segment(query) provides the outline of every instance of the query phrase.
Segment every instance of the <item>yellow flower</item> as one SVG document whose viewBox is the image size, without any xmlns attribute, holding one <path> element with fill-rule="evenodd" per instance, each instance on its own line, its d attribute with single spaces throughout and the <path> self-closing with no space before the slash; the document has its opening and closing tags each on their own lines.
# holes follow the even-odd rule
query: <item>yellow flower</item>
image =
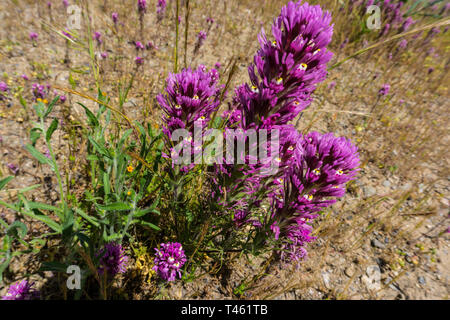
<svg viewBox="0 0 450 320">
<path fill-rule="evenodd" d="M 134 171 L 134 167 L 131 165 L 130 164 L 127 168 L 127 170 L 130 174 L 131 173 Z"/>
<path fill-rule="evenodd" d="M 132 193 L 131 190 L 126 193 L 128 194 L 126 195 L 131 196 Z"/>
<path fill-rule="evenodd" d="M 48 100 L 44 99 L 43 102 L 45 104 L 49 103 L 48 102 Z"/>
</svg>

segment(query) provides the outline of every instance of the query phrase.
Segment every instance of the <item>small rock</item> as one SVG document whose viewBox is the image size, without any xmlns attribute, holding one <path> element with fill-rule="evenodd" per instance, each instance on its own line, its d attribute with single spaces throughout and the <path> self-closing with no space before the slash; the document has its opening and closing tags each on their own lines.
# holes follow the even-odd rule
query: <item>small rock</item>
<svg viewBox="0 0 450 320">
<path fill-rule="evenodd" d="M 351 265 L 344 270 L 345 275 L 349 276 L 347 277 L 352 277 L 354 275 L 355 271 L 355 269 L 353 265 Z"/>
<path fill-rule="evenodd" d="M 389 188 L 391 186 L 391 182 L 389 180 L 385 180 L 383 183 L 383 185 L 384 187 Z"/>
<path fill-rule="evenodd" d="M 383 249 L 385 248 L 385 244 L 384 244 L 378 240 L 376 239 L 372 239 L 371 241 L 371 245 L 374 247 L 378 248 Z"/>
<path fill-rule="evenodd" d="M 376 194 L 376 189 L 370 186 L 365 186 L 363 189 L 363 190 L 365 197 L 370 197 Z"/>
<path fill-rule="evenodd" d="M 330 282 L 330 274 L 326 272 L 322 272 L 322 276 L 324 284 L 327 289 L 331 289 Z"/>
<path fill-rule="evenodd" d="M 418 278 L 418 282 L 423 285 L 427 282 L 426 281 L 424 277 L 420 276 Z"/>
</svg>

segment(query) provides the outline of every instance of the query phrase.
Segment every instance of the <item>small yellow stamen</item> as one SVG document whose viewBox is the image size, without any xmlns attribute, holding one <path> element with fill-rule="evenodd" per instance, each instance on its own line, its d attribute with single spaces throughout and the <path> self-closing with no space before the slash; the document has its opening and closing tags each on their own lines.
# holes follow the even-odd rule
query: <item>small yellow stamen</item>
<svg viewBox="0 0 450 320">
<path fill-rule="evenodd" d="M 175 109 L 181 109 L 181 105 L 177 104 L 175 107 Z"/>
<path fill-rule="evenodd" d="M 293 151 L 294 149 L 294 147 L 292 145 L 288 147 L 288 151 Z"/>
<path fill-rule="evenodd" d="M 301 64 L 300 64 L 298 68 L 301 70 L 303 70 L 303 71 L 307 69 L 307 64 L 303 63 Z"/>
<path fill-rule="evenodd" d="M 314 51 L 313 54 L 314 55 L 315 55 L 321 51 L 321 49 L 318 49 Z"/>
<path fill-rule="evenodd" d="M 336 173 L 336 175 L 342 175 L 344 172 L 341 170 L 337 170 Z"/>
<path fill-rule="evenodd" d="M 312 174 L 318 175 L 322 174 L 321 173 L 320 169 L 317 168 L 312 171 L 314 173 Z"/>
<path fill-rule="evenodd" d="M 258 87 L 257 87 L 253 85 L 251 87 L 251 91 L 255 93 L 258 93 L 259 92 Z"/>
<path fill-rule="evenodd" d="M 194 95 L 193 99 L 195 100 L 199 100 L 199 99 L 198 95 Z"/>
<path fill-rule="evenodd" d="M 276 84 L 282 84 L 283 80 L 283 79 L 284 78 L 280 77 L 276 80 Z"/>
<path fill-rule="evenodd" d="M 311 201 L 313 199 L 313 195 L 305 194 L 304 197 L 306 200 Z"/>
<path fill-rule="evenodd" d="M 300 103 L 298 100 L 295 100 L 294 103 L 294 105 L 298 106 Z"/>
<path fill-rule="evenodd" d="M 277 46 L 277 42 L 275 39 L 273 42 L 272 40 L 272 44 L 275 48 Z"/>
</svg>

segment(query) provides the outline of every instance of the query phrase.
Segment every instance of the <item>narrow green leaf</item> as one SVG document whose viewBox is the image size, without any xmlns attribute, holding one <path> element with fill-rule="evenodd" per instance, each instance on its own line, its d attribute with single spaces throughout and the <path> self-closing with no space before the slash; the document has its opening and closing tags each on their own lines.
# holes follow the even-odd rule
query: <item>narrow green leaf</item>
<svg viewBox="0 0 450 320">
<path fill-rule="evenodd" d="M 12 176 L 8 176 L 10 177 L 6 177 L 5 179 L 0 180 L 0 190 L 2 190 L 14 177 Z"/>
<path fill-rule="evenodd" d="M 98 208 L 102 210 L 109 211 L 122 211 L 131 210 L 131 206 L 129 204 L 118 202 L 114 203 L 113 203 L 105 205 L 97 205 Z"/>
<path fill-rule="evenodd" d="M 46 118 L 52 111 L 54 107 L 54 106 L 59 99 L 59 95 L 55 97 L 50 103 L 47 108 L 46 112 L 44 114 L 44 118 Z"/>
<path fill-rule="evenodd" d="M 40 163 L 44 164 L 48 164 L 52 166 L 53 168 L 52 162 L 34 147 L 31 145 L 26 145 L 26 147 L 25 147 Z"/>
<path fill-rule="evenodd" d="M 58 125 L 58 121 L 55 117 L 53 120 L 46 133 L 46 138 L 47 142 L 50 142 L 52 136 L 55 130 L 57 129 Z"/>
<path fill-rule="evenodd" d="M 78 102 L 77 103 L 84 108 L 87 118 L 88 118 L 88 122 L 91 127 L 95 127 L 99 126 L 99 122 L 98 120 L 92 112 L 86 107 L 82 104 Z"/>
</svg>

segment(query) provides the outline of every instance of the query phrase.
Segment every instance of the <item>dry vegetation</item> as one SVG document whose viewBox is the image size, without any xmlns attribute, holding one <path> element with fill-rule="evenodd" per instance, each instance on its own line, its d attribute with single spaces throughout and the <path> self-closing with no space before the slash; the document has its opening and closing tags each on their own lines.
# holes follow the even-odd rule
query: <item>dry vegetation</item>
<svg viewBox="0 0 450 320">
<path fill-rule="evenodd" d="M 359 148 L 362 162 L 360 174 L 347 187 L 347 195 L 323 213 L 313 227 L 318 240 L 308 247 L 309 256 L 298 269 L 286 269 L 270 262 L 268 255 L 250 259 L 235 252 L 228 254 L 222 266 L 205 257 L 207 266 L 194 281 L 180 281 L 161 287 L 156 285 L 149 266 L 152 262 L 141 248 L 152 250 L 152 240 L 139 239 L 127 249 L 132 257 L 131 276 L 120 280 L 112 295 L 122 298 L 188 298 L 221 299 L 227 298 L 268 299 L 447 299 L 449 287 L 449 156 L 449 34 L 442 25 L 440 34 L 424 45 L 423 39 L 430 28 L 407 35 L 408 48 L 398 51 L 399 39 L 384 43 L 330 70 L 327 79 L 316 90 L 313 103 L 295 123 L 300 132 L 333 132 L 350 138 Z M 79 1 L 80 6 L 89 7 L 92 31 L 101 31 L 103 43 L 89 54 L 85 41 L 71 43 L 60 34 L 68 20 L 62 3 L 54 3 L 50 15 L 45 1 L 0 0 L 0 79 L 11 87 L 9 98 L 0 102 L 0 179 L 11 174 L 8 164 L 13 163 L 20 168 L 6 190 L 0 191 L 0 199 L 13 202 L 19 189 L 39 183 L 41 188 L 27 192 L 34 199 L 54 205 L 58 202 L 58 185 L 50 170 L 38 164 L 24 149 L 33 122 L 31 82 L 48 83 L 55 87 L 74 90 L 79 94 L 65 93 L 68 101 L 55 107 L 54 113 L 64 124 L 52 141 L 61 171 L 68 177 L 64 185 L 76 197 L 82 195 L 90 181 L 86 176 L 86 138 L 78 133 L 86 127 L 84 111 L 76 102 L 81 102 L 94 111 L 98 105 L 81 95 L 97 97 L 97 86 L 110 99 L 109 104 L 119 109 L 129 117 L 157 127 L 162 115 L 155 99 L 174 63 L 176 1 L 169 1 L 164 20 L 157 22 L 155 2 L 150 0 L 142 34 L 134 1 Z M 257 33 L 261 25 L 267 30 L 283 4 L 278 1 L 226 1 L 190 1 L 189 28 L 185 47 L 185 7 L 180 6 L 181 23 L 179 33 L 178 64 L 196 66 L 201 63 L 211 68 L 220 61 L 223 83 L 233 70 L 230 88 L 247 81 L 247 68 L 258 46 Z M 59 286 L 57 276 L 49 272 L 38 272 L 41 263 L 58 257 L 57 243 L 52 239 L 37 251 L 14 258 L 0 285 L 2 294 L 8 285 L 29 275 L 41 285 L 47 299 L 63 297 L 67 295 Z M 358 26 L 352 19 L 359 13 L 345 14 L 339 10 L 339 1 L 313 1 L 331 12 L 335 29 L 331 49 L 335 53 L 329 67 L 363 47 L 362 41 L 352 40 L 346 45 L 342 45 Z M 157 49 L 145 50 L 143 66 L 135 67 L 136 50 L 133 41 L 153 42 Z M 215 21 L 197 55 L 193 53 L 198 32 L 208 29 L 206 17 L 213 17 Z M 381 286 L 375 290 L 370 285 L 370 266 L 378 266 L 381 271 Z M 39 235 L 44 226 L 29 219 L 30 237 Z M 10 224 L 16 219 L 15 214 L 0 206 L 0 216 Z M 126 88 L 132 83 L 126 101 L 120 102 L 118 91 Z M 378 91 L 386 82 L 392 88 L 387 96 L 379 96 Z M 425 17 L 410 30 L 438 21 Z M 90 38 L 85 23 L 77 35 L 83 40 Z M 115 27 L 110 18 L 112 12 L 119 12 L 119 24 Z M 35 46 L 29 39 L 31 30 L 40 33 Z M 368 45 L 387 39 L 373 36 Z M 94 53 L 107 52 L 108 58 L 94 57 Z M 120 117 L 113 117 L 120 126 L 127 126 Z M 29 81 L 20 78 L 23 73 L 29 76 Z M 99 69 L 91 67 L 94 60 Z M 423 37 L 413 40 L 421 32 Z"/>
</svg>

